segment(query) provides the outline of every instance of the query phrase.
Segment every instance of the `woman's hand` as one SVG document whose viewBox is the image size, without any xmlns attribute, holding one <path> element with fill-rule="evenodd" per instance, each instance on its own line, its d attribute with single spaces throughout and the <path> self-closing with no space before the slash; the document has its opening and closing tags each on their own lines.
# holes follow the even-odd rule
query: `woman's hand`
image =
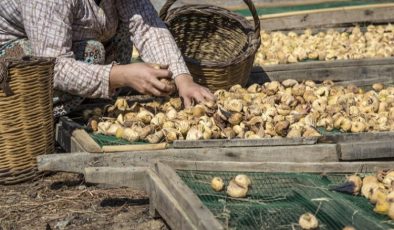
<svg viewBox="0 0 394 230">
<path fill-rule="evenodd" d="M 206 101 L 211 101 L 215 100 L 214 95 L 206 88 L 199 85 L 195 83 L 190 75 L 186 74 L 181 74 L 183 75 L 180 75 L 175 78 L 175 82 L 177 86 L 179 93 L 179 97 L 183 98 L 184 106 L 186 107 L 190 107 L 193 103 L 194 102 L 198 103 Z"/>
<path fill-rule="evenodd" d="M 160 79 L 166 79 L 171 80 L 172 76 L 171 71 L 167 70 L 168 66 L 162 66 L 150 64 L 142 63 L 133 63 L 135 64 L 121 65 L 114 65 L 111 70 L 110 75 L 110 89 L 113 90 L 120 87 L 131 87 L 139 92 L 143 94 L 148 94 L 156 96 L 165 96 L 171 93 L 171 87 L 168 85 L 160 81 Z"/>
</svg>

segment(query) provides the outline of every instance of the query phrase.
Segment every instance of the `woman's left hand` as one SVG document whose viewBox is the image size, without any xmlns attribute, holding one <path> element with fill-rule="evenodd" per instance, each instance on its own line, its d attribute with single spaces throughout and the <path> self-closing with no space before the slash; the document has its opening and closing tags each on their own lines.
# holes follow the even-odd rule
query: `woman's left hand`
<svg viewBox="0 0 394 230">
<path fill-rule="evenodd" d="M 179 94 L 180 97 L 183 98 L 184 105 L 186 108 L 191 106 L 193 103 L 199 103 L 207 101 L 214 101 L 215 99 L 214 95 L 209 91 L 209 89 L 199 85 L 194 82 L 192 77 L 190 75 L 186 74 L 181 74 L 175 78 L 175 82 L 177 86 Z"/>
</svg>

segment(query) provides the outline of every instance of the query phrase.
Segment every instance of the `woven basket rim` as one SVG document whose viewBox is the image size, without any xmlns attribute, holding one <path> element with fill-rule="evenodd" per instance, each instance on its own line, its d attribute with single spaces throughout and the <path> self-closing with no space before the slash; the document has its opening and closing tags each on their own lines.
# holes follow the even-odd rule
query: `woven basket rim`
<svg viewBox="0 0 394 230">
<path fill-rule="evenodd" d="M 30 56 L 24 56 L 21 58 L 4 58 L 0 59 L 0 62 L 7 62 L 13 64 L 24 63 L 41 62 L 45 63 L 48 62 L 52 62 L 56 60 L 56 58 L 54 57 L 48 57 Z"/>
<path fill-rule="evenodd" d="M 251 22 L 244 17 L 238 14 L 224 8 L 213 5 L 203 4 L 187 4 L 189 5 L 180 6 L 169 10 L 167 15 L 164 20 L 167 25 L 170 25 L 173 20 L 182 15 L 186 15 L 192 12 L 203 14 L 210 15 L 214 14 L 233 19 L 239 23 L 243 27 L 239 27 L 245 32 L 248 40 L 248 45 L 247 49 L 233 58 L 234 59 L 223 61 L 199 61 L 195 59 L 184 56 L 185 61 L 194 65 L 210 68 L 216 67 L 223 68 L 241 63 L 248 59 L 256 53 L 261 43 L 260 34 L 255 34 L 254 28 Z M 254 38 L 258 36 L 258 39 Z"/>
</svg>

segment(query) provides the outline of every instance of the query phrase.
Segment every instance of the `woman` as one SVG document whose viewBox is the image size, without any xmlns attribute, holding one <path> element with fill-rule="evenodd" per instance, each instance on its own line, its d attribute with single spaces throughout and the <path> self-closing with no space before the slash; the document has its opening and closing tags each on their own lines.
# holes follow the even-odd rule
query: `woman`
<svg viewBox="0 0 394 230">
<path fill-rule="evenodd" d="M 55 116 L 64 115 L 81 102 L 83 97 L 98 98 L 109 98 L 118 87 L 131 87 L 141 93 L 162 96 L 168 94 L 170 87 L 160 81 L 161 78 L 174 78 L 180 96 L 184 99 L 185 106 L 189 106 L 193 100 L 198 101 L 213 100 L 213 95 L 205 88 L 193 82 L 185 63 L 170 33 L 158 16 L 150 1 L 146 0 L 33 0 L 26 1 L 17 0 L 0 0 L 0 58 L 17 57 L 24 55 L 51 57 L 56 57 L 54 76 L 54 88 L 58 90 L 82 97 L 71 96 L 57 93 L 58 105 L 55 109 Z M 151 65 L 143 63 L 125 64 L 130 61 L 131 55 L 131 39 L 145 63 L 156 63 L 162 65 L 163 69 L 156 69 Z"/>
</svg>

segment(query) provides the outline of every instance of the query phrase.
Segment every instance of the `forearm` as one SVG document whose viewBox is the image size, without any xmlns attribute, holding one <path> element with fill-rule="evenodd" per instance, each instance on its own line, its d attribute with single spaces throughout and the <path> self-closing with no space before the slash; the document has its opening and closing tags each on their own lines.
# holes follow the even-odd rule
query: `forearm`
<svg viewBox="0 0 394 230">
<path fill-rule="evenodd" d="M 76 60 L 72 58 L 57 58 L 54 71 L 54 88 L 59 90 L 68 92 L 72 94 L 78 95 L 91 98 L 109 98 L 112 92 L 109 85 L 110 74 L 112 66 L 112 64 L 108 65 L 94 65 L 81 62 Z"/>
<path fill-rule="evenodd" d="M 135 46 L 141 54 L 142 59 L 146 62 L 161 64 L 169 64 L 169 70 L 173 72 L 173 76 L 176 77 L 182 74 L 189 74 L 189 73 L 182 56 L 171 34 L 163 22 L 158 16 L 155 10 L 149 1 L 145 0 L 118 0 L 117 5 L 120 18 L 123 22 L 128 23 L 132 38 Z"/>
</svg>

